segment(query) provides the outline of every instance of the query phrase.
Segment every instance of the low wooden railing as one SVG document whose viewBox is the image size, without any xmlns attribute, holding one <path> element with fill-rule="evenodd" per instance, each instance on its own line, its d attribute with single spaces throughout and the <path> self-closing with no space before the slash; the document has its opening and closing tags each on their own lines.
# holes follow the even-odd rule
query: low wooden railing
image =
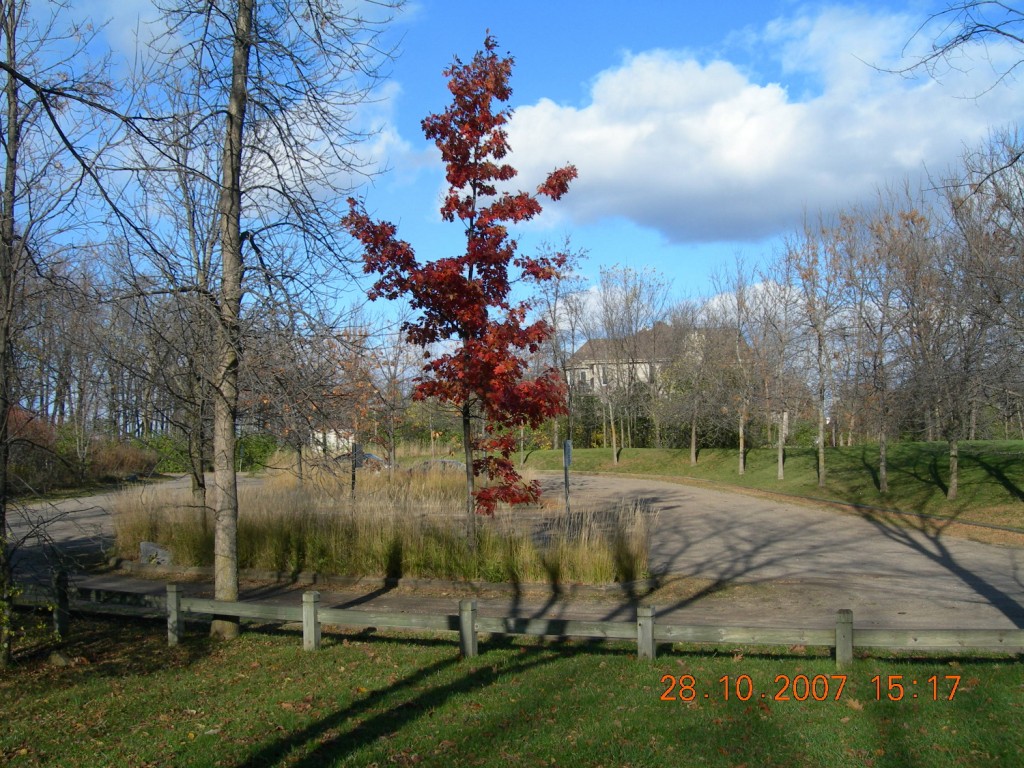
<svg viewBox="0 0 1024 768">
<path fill-rule="evenodd" d="M 592 621 L 567 619 L 479 617 L 476 599 L 461 599 L 457 615 L 400 614 L 356 609 L 321 609 L 319 591 L 304 592 L 301 607 L 224 601 L 182 597 L 179 585 L 168 584 L 168 642 L 173 645 L 180 641 L 184 613 L 229 616 L 302 623 L 304 649 L 319 650 L 322 625 L 411 629 L 458 632 L 461 653 L 468 658 L 477 655 L 479 634 L 522 635 L 573 638 L 594 638 L 636 641 L 639 659 L 655 659 L 658 643 L 678 642 L 740 645 L 823 646 L 833 649 L 838 668 L 850 665 L 856 648 L 935 650 L 1024 652 L 1024 629 L 969 629 L 957 630 L 855 629 L 851 609 L 837 610 L 834 628 L 818 629 L 681 625 L 656 622 L 656 607 L 648 605 L 638 606 L 636 621 Z"/>
<path fill-rule="evenodd" d="M 655 659 L 658 643 L 693 643 L 766 646 L 815 646 L 832 648 L 838 668 L 851 664 L 855 649 L 868 649 L 1024 653 L 1024 629 L 921 629 L 855 628 L 852 610 L 837 610 L 833 627 L 818 629 L 693 625 L 658 622 L 655 606 L 638 605 L 636 621 L 592 621 L 586 620 L 479 616 L 476 599 L 459 600 L 457 613 L 438 615 L 398 613 L 359 609 L 322 608 L 318 591 L 306 591 L 299 605 L 249 601 L 231 602 L 184 596 L 181 586 L 173 583 L 166 586 L 166 598 L 146 595 L 147 613 L 166 612 L 168 643 L 176 646 L 183 637 L 185 618 L 190 615 L 216 616 L 302 624 L 303 647 L 311 652 L 321 647 L 322 625 L 458 632 L 461 655 L 468 657 L 477 656 L 480 634 L 540 636 L 566 638 L 595 638 L 636 642 L 639 659 Z M 36 589 L 26 594 L 23 603 L 51 605 L 54 612 L 54 627 L 61 635 L 66 635 L 71 607 L 99 612 L 124 612 L 125 593 L 92 591 L 91 600 L 70 600 L 66 579 L 57 576 L 50 589 Z M 117 601 L 112 605 L 103 598 Z"/>
</svg>

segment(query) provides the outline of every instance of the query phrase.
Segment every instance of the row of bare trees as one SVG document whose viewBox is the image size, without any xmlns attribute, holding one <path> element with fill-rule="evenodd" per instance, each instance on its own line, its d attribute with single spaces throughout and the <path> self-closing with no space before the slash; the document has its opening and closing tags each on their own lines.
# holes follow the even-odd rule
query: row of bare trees
<svg viewBox="0 0 1024 768">
<path fill-rule="evenodd" d="M 746 450 L 753 445 L 774 445 L 778 453 L 778 478 L 783 478 L 787 440 L 817 445 L 819 484 L 827 481 L 826 446 L 860 443 L 878 444 L 878 485 L 887 490 L 887 448 L 891 440 L 941 440 L 948 443 L 950 470 L 948 497 L 956 497 L 959 442 L 984 437 L 1024 437 L 1024 390 L 1018 364 L 1024 345 L 1024 225 L 1024 173 L 1017 162 L 1023 137 L 1004 131 L 964 158 L 961 169 L 919 191 L 904 186 L 881 191 L 873 205 L 812 218 L 788 238 L 781 249 L 752 267 L 739 262 L 717 275 L 715 295 L 670 306 L 666 281 L 655 273 L 623 267 L 604 270 L 595 287 L 564 282 L 545 297 L 542 306 L 561 331 L 550 352 L 567 377 L 573 404 L 568 431 L 582 446 L 598 442 L 614 451 L 624 446 L 689 445 L 695 463 L 701 444 L 738 446 L 738 472 L 743 473 Z"/>
<path fill-rule="evenodd" d="M 237 596 L 235 443 L 240 416 L 266 406 L 277 410 L 282 433 L 316 421 L 338 386 L 333 356 L 352 347 L 335 295 L 344 284 L 350 257 L 336 224 L 348 193 L 373 170 L 360 146 L 368 136 L 359 110 L 383 75 L 392 47 L 384 37 L 399 2 L 348 3 L 322 0 L 297 5 L 278 0 L 214 3 L 183 0 L 160 4 L 158 19 L 142 28 L 135 56 L 103 55 L 104 38 L 68 4 L 5 0 L 0 5 L 0 39 L 2 46 L 4 181 L 0 213 L 0 666 L 10 661 L 11 553 L 19 542 L 8 541 L 7 510 L 12 498 L 11 450 L 17 444 L 12 413 L 30 412 L 58 424 L 77 424 L 83 453 L 90 449 L 90 429 L 103 421 L 112 435 L 178 428 L 189 437 L 198 502 L 215 511 L 216 593 L 225 600 Z M 210 451 L 215 473 L 207 494 L 202 468 Z M 225 637 L 238 631 L 234 622 L 216 622 L 214 632 Z M 307 395 L 293 394 L 300 379 Z"/>
</svg>

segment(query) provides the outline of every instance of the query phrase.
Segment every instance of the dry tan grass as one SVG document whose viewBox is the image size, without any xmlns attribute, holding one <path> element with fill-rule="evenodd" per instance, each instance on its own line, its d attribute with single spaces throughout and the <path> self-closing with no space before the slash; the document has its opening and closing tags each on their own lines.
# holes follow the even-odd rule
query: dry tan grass
<svg viewBox="0 0 1024 768">
<path fill-rule="evenodd" d="M 280 464 L 261 483 L 239 487 L 238 553 L 240 567 L 290 572 L 307 571 L 344 575 L 435 578 L 503 582 L 596 583 L 633 580 L 646 574 L 651 513 L 637 507 L 598 513 L 585 509 L 566 515 L 560 507 L 533 509 L 501 509 L 493 518 L 480 518 L 476 551 L 470 549 L 465 535 L 464 478 L 459 472 L 358 472 L 356 494 L 351 493 L 350 476 L 307 465 L 302 481 Z M 190 493 L 157 488 L 124 490 L 113 509 L 119 555 L 134 557 L 140 541 L 154 541 L 170 549 L 177 565 L 205 565 L 212 562 L 213 523 L 210 511 L 194 507 Z"/>
</svg>

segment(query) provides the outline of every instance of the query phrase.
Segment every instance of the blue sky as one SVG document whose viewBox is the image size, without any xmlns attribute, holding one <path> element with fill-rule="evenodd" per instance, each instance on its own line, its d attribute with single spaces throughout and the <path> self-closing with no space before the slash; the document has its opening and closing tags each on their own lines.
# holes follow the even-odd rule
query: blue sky
<svg viewBox="0 0 1024 768">
<path fill-rule="evenodd" d="M 1024 117 L 1024 89 L 1012 81 L 991 89 L 994 68 L 986 57 L 971 51 L 940 78 L 902 77 L 876 68 L 899 68 L 930 45 L 934 29 L 913 35 L 944 0 L 908 0 L 865 4 L 750 0 L 720 2 L 525 0 L 502 4 L 485 0 L 413 0 L 391 30 L 402 51 L 377 99 L 360 117 L 381 131 L 363 152 L 389 170 L 360 191 L 371 214 L 394 222 L 423 259 L 454 253 L 460 246 L 459 227 L 441 222 L 436 208 L 444 177 L 438 153 L 422 136 L 420 120 L 444 108 L 449 98 L 441 72 L 456 54 L 467 61 L 481 46 L 487 29 L 515 59 L 510 137 L 521 188 L 532 188 L 552 169 L 571 161 L 581 175 L 567 197 L 517 234 L 524 250 L 571 237 L 573 247 L 589 253 L 582 273 L 593 280 L 602 265 L 622 264 L 658 270 L 671 280 L 677 297 L 710 295 L 712 274 L 741 255 L 749 262 L 772 250 L 807 217 L 869 202 L 880 187 L 944 175 L 966 148 L 977 147 L 991 131 Z M 93 0 L 115 17 L 109 34 L 135 27 L 134 19 L 151 13 L 149 0 Z M 994 47 L 985 54 L 997 60 L 1018 52 Z"/>
<path fill-rule="evenodd" d="M 459 247 L 458 227 L 441 223 L 435 209 L 443 178 L 436 150 L 422 139 L 419 120 L 448 104 L 442 70 L 456 54 L 467 61 L 480 46 L 488 29 L 515 59 L 512 106 L 517 110 L 509 130 L 520 186 L 531 189 L 549 169 L 572 161 L 581 175 L 568 197 L 519 234 L 523 249 L 571 237 L 573 246 L 589 252 L 584 274 L 593 279 L 602 265 L 621 264 L 656 269 L 672 280 L 676 296 L 709 295 L 712 274 L 740 254 L 749 261 L 771 251 L 808 216 L 869 202 L 880 187 L 944 175 L 966 148 L 978 146 L 991 131 L 1024 115 L 1024 91 L 1012 81 L 974 99 L 994 81 L 991 63 L 973 52 L 940 79 L 901 77 L 876 68 L 898 68 L 931 43 L 931 34 L 914 32 L 942 2 L 833 4 L 762 0 L 758 2 L 535 2 L 498 3 L 460 0 L 422 0 L 410 6 L 396 28 L 404 39 L 378 114 L 385 132 L 377 149 L 392 169 L 361 192 L 374 215 L 393 221 L 422 256 L 443 255 Z M 992 48 L 988 56 L 1014 55 Z"/>
</svg>

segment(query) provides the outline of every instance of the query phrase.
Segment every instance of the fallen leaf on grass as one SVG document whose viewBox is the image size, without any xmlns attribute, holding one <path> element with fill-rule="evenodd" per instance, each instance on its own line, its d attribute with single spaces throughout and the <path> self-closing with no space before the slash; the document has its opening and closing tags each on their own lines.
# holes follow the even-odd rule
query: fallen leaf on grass
<svg viewBox="0 0 1024 768">
<path fill-rule="evenodd" d="M 856 699 L 851 699 L 847 701 L 847 706 L 854 710 L 861 711 L 864 709 L 864 705 Z"/>
</svg>

